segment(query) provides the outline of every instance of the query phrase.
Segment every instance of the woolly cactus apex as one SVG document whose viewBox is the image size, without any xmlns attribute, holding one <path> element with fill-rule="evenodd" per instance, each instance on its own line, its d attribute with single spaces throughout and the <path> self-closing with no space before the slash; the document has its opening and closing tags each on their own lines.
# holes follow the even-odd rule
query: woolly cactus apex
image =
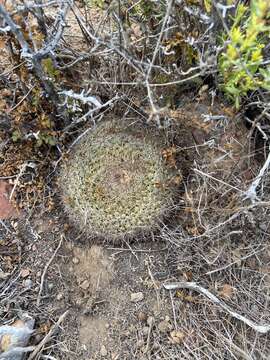
<svg viewBox="0 0 270 360">
<path fill-rule="evenodd" d="M 173 191 L 169 185 L 172 174 L 163 161 L 161 154 L 161 147 L 156 139 L 150 136 L 145 129 L 140 129 L 132 126 L 128 127 L 121 121 L 111 121 L 97 126 L 92 132 L 85 136 L 84 140 L 74 149 L 70 159 L 64 163 L 60 176 L 60 185 L 65 206 L 70 219 L 90 236 L 99 236 L 106 239 L 117 240 L 123 238 L 129 238 L 141 233 L 147 233 L 157 227 L 159 222 L 173 205 Z"/>
</svg>

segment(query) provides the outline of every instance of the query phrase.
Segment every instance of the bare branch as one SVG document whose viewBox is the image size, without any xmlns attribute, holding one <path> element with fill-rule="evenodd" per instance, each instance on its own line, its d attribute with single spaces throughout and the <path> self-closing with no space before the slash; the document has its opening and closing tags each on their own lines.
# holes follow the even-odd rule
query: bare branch
<svg viewBox="0 0 270 360">
<path fill-rule="evenodd" d="M 200 293 L 201 294 L 205 296 L 211 301 L 220 307 L 227 312 L 233 317 L 243 322 L 254 330 L 262 334 L 267 334 L 270 330 L 270 324 L 263 325 L 259 325 L 247 318 L 231 309 L 231 308 L 206 289 L 198 285 L 194 282 L 175 282 L 177 283 L 165 284 L 163 285 L 166 290 L 189 289 Z"/>
</svg>

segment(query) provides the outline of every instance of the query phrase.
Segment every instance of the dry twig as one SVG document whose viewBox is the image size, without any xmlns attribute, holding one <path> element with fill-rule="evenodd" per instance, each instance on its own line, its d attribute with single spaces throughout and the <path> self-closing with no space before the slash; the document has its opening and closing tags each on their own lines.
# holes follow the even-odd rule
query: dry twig
<svg viewBox="0 0 270 360">
<path fill-rule="evenodd" d="M 58 321 L 54 324 L 46 335 L 37 346 L 36 346 L 34 351 L 30 355 L 28 360 L 33 360 L 36 356 L 42 349 L 45 344 L 49 341 L 54 334 L 56 330 L 66 317 L 68 315 L 69 311 L 67 310 L 59 317 Z"/>
<path fill-rule="evenodd" d="M 247 318 L 231 309 L 231 308 L 206 289 L 198 285 L 194 282 L 175 282 L 177 283 L 165 284 L 163 285 L 166 290 L 189 289 L 198 292 L 203 295 L 207 297 L 207 298 L 227 312 L 233 317 L 243 322 L 250 327 L 256 331 L 262 334 L 267 334 L 270 330 L 270 324 L 263 325 L 259 325 Z"/>
<path fill-rule="evenodd" d="M 42 290 L 43 292 L 43 287 L 45 278 L 48 268 L 52 262 L 58 251 L 62 244 L 63 237 L 61 237 L 60 241 L 57 247 L 52 256 L 47 263 L 44 268 L 44 270 L 42 274 L 40 286 L 39 292 L 37 297 L 37 301 L 36 303 L 38 307 L 40 305 Z"/>
</svg>

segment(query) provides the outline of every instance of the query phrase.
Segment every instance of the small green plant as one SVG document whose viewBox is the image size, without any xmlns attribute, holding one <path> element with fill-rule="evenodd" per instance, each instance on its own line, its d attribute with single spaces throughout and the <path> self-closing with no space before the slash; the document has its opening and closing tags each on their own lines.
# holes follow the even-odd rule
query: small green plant
<svg viewBox="0 0 270 360">
<path fill-rule="evenodd" d="M 228 33 L 222 38 L 225 50 L 221 55 L 219 59 L 219 68 L 223 79 L 221 87 L 224 92 L 235 102 L 235 106 L 239 108 L 242 98 L 248 95 L 249 92 L 260 88 L 270 90 L 270 67 L 264 64 L 263 49 L 269 41 L 270 29 L 270 2 L 267 0 L 252 0 L 249 7 L 240 3 L 237 8 L 232 25 Z"/>
<path fill-rule="evenodd" d="M 105 0 L 86 0 L 84 1 L 86 5 L 90 6 L 99 7 L 97 8 L 103 9 L 105 4 Z"/>
<path fill-rule="evenodd" d="M 63 200 L 69 217 L 83 230 L 89 235 L 97 236 L 112 240 L 132 237 L 139 233 L 145 234 L 156 227 L 173 205 L 173 188 L 170 181 L 172 175 L 171 171 L 165 163 L 161 155 L 161 146 L 139 128 L 127 127 L 121 122 L 111 121 L 100 125 L 79 144 L 68 161 L 63 165 L 59 183 L 61 188 Z"/>
<path fill-rule="evenodd" d="M 43 146 L 41 145 L 55 146 L 57 142 L 55 136 L 50 133 L 51 132 L 44 131 L 40 133 L 39 134 L 37 138 L 36 145 L 39 147 Z"/>
<path fill-rule="evenodd" d="M 13 131 L 11 137 L 13 142 L 16 142 L 22 139 L 22 135 L 19 129 L 17 129 Z"/>
<path fill-rule="evenodd" d="M 43 68 L 46 73 L 52 80 L 56 80 L 57 76 L 58 78 L 60 74 L 60 71 L 55 68 L 52 59 L 48 57 L 49 58 L 43 59 L 42 60 L 42 64 Z"/>
</svg>

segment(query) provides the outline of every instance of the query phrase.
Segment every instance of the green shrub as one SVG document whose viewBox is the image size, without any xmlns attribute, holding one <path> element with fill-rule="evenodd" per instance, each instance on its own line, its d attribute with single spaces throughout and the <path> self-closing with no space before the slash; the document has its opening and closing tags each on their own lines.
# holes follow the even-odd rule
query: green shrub
<svg viewBox="0 0 270 360">
<path fill-rule="evenodd" d="M 223 79 L 221 87 L 226 94 L 234 101 L 237 108 L 240 106 L 241 99 L 246 96 L 250 92 L 260 88 L 270 90 L 270 67 L 264 64 L 263 51 L 264 47 L 269 43 L 270 27 L 270 4 L 268 0 L 252 0 L 249 7 L 240 3 L 237 8 L 229 33 L 223 36 L 223 43 L 225 47 L 225 51 L 221 55 L 219 59 L 219 68 Z"/>
<path fill-rule="evenodd" d="M 81 142 L 73 152 L 71 158 L 63 166 L 60 176 L 60 185 L 67 212 L 72 220 L 79 225 L 79 227 L 90 235 L 102 237 L 108 239 L 117 239 L 125 237 L 131 237 L 139 233 L 146 233 L 155 228 L 163 217 L 170 209 L 173 203 L 172 199 L 173 193 L 170 183 L 171 172 L 164 163 L 161 154 L 161 146 L 154 140 L 148 136 L 145 130 L 132 127 L 125 128 L 124 123 L 112 121 L 100 125 Z"/>
</svg>

